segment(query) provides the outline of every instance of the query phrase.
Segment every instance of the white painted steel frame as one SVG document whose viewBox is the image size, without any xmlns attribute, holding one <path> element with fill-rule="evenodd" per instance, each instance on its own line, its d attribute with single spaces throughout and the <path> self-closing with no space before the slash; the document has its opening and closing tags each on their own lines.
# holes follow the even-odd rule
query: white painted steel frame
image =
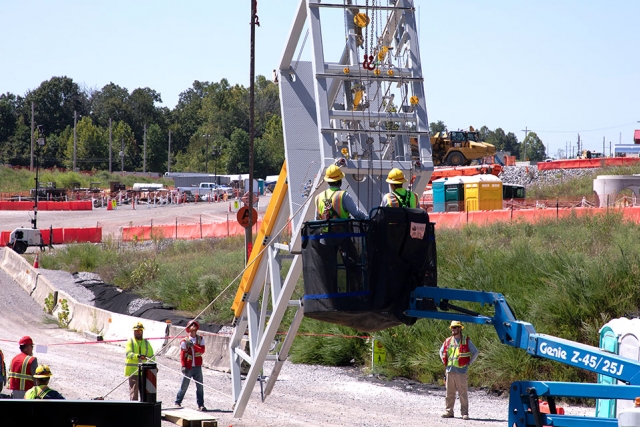
<svg viewBox="0 0 640 427">
<path fill-rule="evenodd" d="M 365 7 L 346 0 L 351 6 L 323 3 L 318 0 L 300 0 L 278 70 L 288 184 L 288 193 L 276 216 L 276 232 L 291 220 L 292 237 L 288 245 L 273 243 L 267 247 L 268 255 L 262 257 L 255 278 L 246 297 L 246 302 L 230 344 L 231 370 L 235 417 L 242 417 L 252 391 L 263 371 L 265 361 L 274 361 L 264 390 L 264 398 L 270 394 L 288 354 L 303 317 L 302 303 L 290 300 L 302 271 L 301 246 L 301 233 L 304 222 L 314 218 L 314 197 L 326 187 L 322 180 L 324 169 L 341 159 L 341 168 L 347 174 L 344 180 L 357 197 L 362 208 L 368 210 L 378 205 L 388 187 L 384 181 L 390 168 L 397 167 L 414 175 L 413 191 L 421 195 L 433 170 L 419 49 L 417 39 L 413 0 L 397 0 L 397 9 L 391 11 L 381 40 L 386 46 L 394 43 L 408 53 L 408 63 L 395 68 L 394 76 L 377 76 L 361 67 L 353 28 L 349 27 L 349 36 L 339 62 L 327 63 L 324 56 L 320 11 L 322 7 L 345 8 L 345 26 L 353 21 L 355 9 Z M 387 81 L 405 85 L 418 99 L 418 104 L 406 108 L 407 112 L 392 114 L 381 113 L 381 98 L 370 109 L 377 107 L 378 111 L 365 112 L 335 109 L 335 102 L 343 98 L 347 107 L 349 96 L 345 89 L 352 81 L 356 84 L 363 82 Z M 381 136 L 384 132 L 370 127 L 370 119 L 403 120 L 403 125 L 395 134 L 397 151 L 401 152 L 401 157 L 388 159 L 372 154 L 370 158 L 345 159 L 334 141 L 347 135 L 352 136 L 355 146 L 362 141 L 362 134 L 371 135 L 378 146 L 382 145 Z M 312 49 L 312 62 L 292 61 L 306 23 L 308 27 Z M 291 307 L 297 311 L 277 353 L 269 354 L 286 310 Z M 281 261 L 278 253 L 285 249 L 294 256 L 285 280 L 281 280 Z M 410 159 L 409 135 L 417 137 L 419 159 Z M 366 176 L 369 193 L 363 194 L 352 190 L 359 189 L 362 176 Z M 242 347 L 243 337 L 248 331 L 249 353 Z M 243 362 L 250 366 L 243 386 L 242 381 Z M 342 71 L 346 65 L 354 70 L 351 78 Z M 394 151 L 387 149 L 379 152 L 389 153 Z"/>
</svg>

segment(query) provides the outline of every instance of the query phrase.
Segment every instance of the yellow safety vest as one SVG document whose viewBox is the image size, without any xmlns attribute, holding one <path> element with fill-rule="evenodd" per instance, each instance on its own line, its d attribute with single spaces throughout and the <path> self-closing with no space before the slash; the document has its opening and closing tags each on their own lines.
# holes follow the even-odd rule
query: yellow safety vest
<svg viewBox="0 0 640 427">
<path fill-rule="evenodd" d="M 35 386 L 29 390 L 25 393 L 24 399 L 44 399 L 45 397 L 51 390 L 48 386 Z"/>
<path fill-rule="evenodd" d="M 142 355 L 151 358 L 155 355 L 152 347 L 148 341 L 144 339 L 138 341 L 131 337 L 127 342 L 125 350 L 126 350 L 125 376 L 130 376 L 137 371 L 140 360 L 138 355 Z"/>
<path fill-rule="evenodd" d="M 317 215 L 317 219 L 322 219 L 325 208 L 325 200 L 331 200 L 331 210 L 332 215 L 330 219 L 342 218 L 340 219 L 349 218 L 349 213 L 345 211 L 342 202 L 345 193 L 344 190 L 330 188 L 316 197 Z"/>
<path fill-rule="evenodd" d="M 418 204 L 418 197 L 416 193 L 407 190 L 403 188 L 399 188 L 392 192 L 388 193 L 384 195 L 383 200 L 383 206 L 393 207 L 397 207 L 416 208 Z"/>
</svg>

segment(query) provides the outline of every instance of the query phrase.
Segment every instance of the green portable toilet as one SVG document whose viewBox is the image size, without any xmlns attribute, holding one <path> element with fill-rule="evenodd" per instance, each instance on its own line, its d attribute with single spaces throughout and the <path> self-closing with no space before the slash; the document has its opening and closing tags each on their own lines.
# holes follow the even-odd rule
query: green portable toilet
<svg viewBox="0 0 640 427">
<path fill-rule="evenodd" d="M 445 199 L 445 212 L 457 212 L 464 211 L 464 187 L 465 177 L 455 177 L 446 182 L 445 185 L 444 193 Z"/>
<path fill-rule="evenodd" d="M 600 329 L 599 349 L 636 361 L 640 360 L 640 319 L 617 318 L 610 321 Z M 597 399 L 596 404 L 596 417 L 605 418 L 617 418 L 617 415 L 623 410 L 634 407 L 634 401 L 623 399 Z M 623 385 L 624 383 L 605 375 L 598 374 L 598 384 L 618 384 Z"/>
<path fill-rule="evenodd" d="M 259 195 L 264 195 L 265 193 L 265 181 L 262 179 L 258 179 L 258 189 Z"/>
</svg>

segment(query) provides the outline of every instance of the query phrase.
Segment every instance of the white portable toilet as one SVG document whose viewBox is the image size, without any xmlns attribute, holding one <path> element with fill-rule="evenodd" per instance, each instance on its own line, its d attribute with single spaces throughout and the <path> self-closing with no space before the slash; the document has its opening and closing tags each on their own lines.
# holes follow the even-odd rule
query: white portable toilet
<svg viewBox="0 0 640 427">
<path fill-rule="evenodd" d="M 614 354 L 636 361 L 640 361 L 640 319 L 618 318 L 610 321 L 600 329 L 600 339 L 599 348 Z M 619 413 L 623 410 L 633 408 L 635 403 L 631 400 L 621 399 L 597 399 L 596 406 L 596 417 L 607 418 L 617 418 Z M 603 384 L 625 384 L 611 377 L 598 374 L 598 383 Z"/>
</svg>

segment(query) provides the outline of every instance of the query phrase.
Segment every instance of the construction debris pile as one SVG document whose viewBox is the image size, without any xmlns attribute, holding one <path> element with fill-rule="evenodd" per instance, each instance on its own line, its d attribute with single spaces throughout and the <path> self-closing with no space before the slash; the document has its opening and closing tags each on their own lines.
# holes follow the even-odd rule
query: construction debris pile
<svg viewBox="0 0 640 427">
<path fill-rule="evenodd" d="M 538 171 L 537 166 L 505 166 L 499 176 L 502 179 L 503 183 L 523 185 L 528 188 L 535 186 L 541 186 L 558 184 L 564 181 L 585 176 L 591 176 L 595 177 L 600 169 L 587 168 L 579 169 L 559 169 Z"/>
</svg>

